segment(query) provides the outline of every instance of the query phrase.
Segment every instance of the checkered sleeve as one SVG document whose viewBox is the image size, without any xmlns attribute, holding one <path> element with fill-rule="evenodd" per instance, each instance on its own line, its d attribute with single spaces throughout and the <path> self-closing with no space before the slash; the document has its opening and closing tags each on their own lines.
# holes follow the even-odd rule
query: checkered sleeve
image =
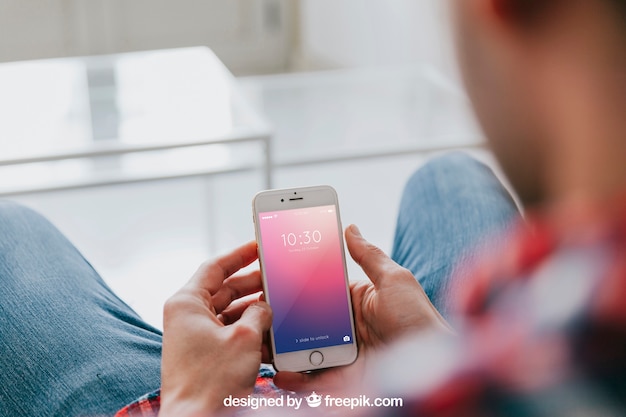
<svg viewBox="0 0 626 417">
<path fill-rule="evenodd" d="M 562 237 L 552 228 L 535 220 L 528 229 L 509 244 L 508 252 L 489 263 L 481 264 L 472 278 L 472 282 L 459 293 L 459 310 L 463 315 L 464 331 L 460 333 L 462 353 L 455 369 L 426 394 L 413 398 L 404 407 L 388 415 L 433 417 L 448 416 L 510 416 L 527 417 L 541 415 L 626 415 L 626 302 L 626 215 L 616 221 L 592 224 L 583 229 L 570 228 L 570 233 Z"/>
<path fill-rule="evenodd" d="M 156 417 L 160 409 L 160 389 L 145 395 L 131 403 L 127 405 L 118 412 L 114 417 Z M 259 397 L 277 397 L 284 393 L 273 384 L 273 379 L 275 372 L 271 366 L 262 364 L 259 370 L 252 395 Z"/>
<path fill-rule="evenodd" d="M 115 414 L 115 417 L 157 417 L 160 407 L 160 390 L 158 390 L 145 395 L 131 403 L 127 405 Z"/>
</svg>

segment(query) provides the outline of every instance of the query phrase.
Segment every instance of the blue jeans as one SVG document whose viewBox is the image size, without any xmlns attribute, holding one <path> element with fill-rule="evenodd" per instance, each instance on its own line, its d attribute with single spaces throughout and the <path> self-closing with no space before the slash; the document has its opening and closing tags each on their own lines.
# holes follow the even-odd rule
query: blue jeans
<svg viewBox="0 0 626 417">
<path fill-rule="evenodd" d="M 149 326 L 130 308 L 113 293 L 91 266 L 64 236 L 46 220 L 29 209 L 10 203 L 0 203 L 0 416 L 111 416 L 126 403 L 160 386 L 161 333 Z"/>
<path fill-rule="evenodd" d="M 488 167 L 463 153 L 454 152 L 432 160 L 414 174 L 408 182 L 404 191 L 397 222 L 392 257 L 396 262 L 410 270 L 422 286 L 433 304 L 444 317 L 449 318 L 451 311 L 448 302 L 452 297 L 451 276 L 460 281 L 472 278 L 463 267 L 470 266 L 475 261 L 474 256 L 489 246 L 492 255 L 497 256 L 498 250 L 506 245 L 507 229 L 519 220 L 520 215 L 511 196 Z"/>
<path fill-rule="evenodd" d="M 113 293 L 82 255 L 46 220 L 29 209 L 10 203 L 0 203 L 0 416 L 92 416 L 111 415 L 124 405 L 160 386 L 161 333 L 147 324 Z M 503 227 L 516 212 L 512 201 L 488 169 L 462 154 L 453 154 L 434 160 L 416 173 L 407 186 L 399 217 L 393 258 L 414 272 L 437 307 L 444 309 L 449 276 L 455 262 L 464 256 L 488 233 Z"/>
</svg>

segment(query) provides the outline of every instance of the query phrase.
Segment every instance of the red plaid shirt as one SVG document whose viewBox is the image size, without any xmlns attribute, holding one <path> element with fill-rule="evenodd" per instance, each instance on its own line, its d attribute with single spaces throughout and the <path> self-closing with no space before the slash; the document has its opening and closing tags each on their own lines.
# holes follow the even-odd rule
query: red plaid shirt
<svg viewBox="0 0 626 417">
<path fill-rule="evenodd" d="M 626 415 L 626 202 L 601 208 L 556 210 L 541 217 L 532 217 L 517 231 L 504 255 L 481 264 L 466 287 L 458 289 L 459 335 L 454 342 L 457 347 L 453 358 L 445 358 L 456 365 L 426 388 L 415 392 L 402 408 L 377 410 L 389 415 L 451 416 L 536 415 Z M 143 398 L 121 410 L 116 417 L 155 415 L 159 402 L 158 394 Z M 412 358 L 396 355 L 381 360 L 411 362 Z M 269 377 L 260 377 L 258 383 L 270 386 Z"/>
</svg>

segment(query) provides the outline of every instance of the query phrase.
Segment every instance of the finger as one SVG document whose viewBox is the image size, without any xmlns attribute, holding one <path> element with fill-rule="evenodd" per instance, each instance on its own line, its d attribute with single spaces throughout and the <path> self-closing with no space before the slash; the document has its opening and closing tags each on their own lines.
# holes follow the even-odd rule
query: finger
<svg viewBox="0 0 626 417">
<path fill-rule="evenodd" d="M 346 230 L 345 234 L 347 246 L 352 258 L 359 265 L 374 284 L 375 286 L 379 285 L 380 278 L 400 267 L 380 249 L 363 238 L 357 226 L 351 224 Z"/>
<path fill-rule="evenodd" d="M 273 380 L 274 384 L 279 388 L 291 391 L 300 392 L 323 391 L 332 391 L 338 389 L 346 388 L 338 385 L 337 380 L 337 373 L 333 370 L 329 370 L 327 371 L 323 371 L 308 373 L 301 373 L 281 371 L 277 372 Z"/>
<path fill-rule="evenodd" d="M 264 340 L 262 346 L 262 351 L 261 349 L 262 355 L 262 363 L 270 364 L 272 363 L 272 359 L 273 357 L 271 349 L 268 342 L 266 342 L 266 339 L 264 335 Z"/>
<path fill-rule="evenodd" d="M 241 318 L 241 316 L 246 309 L 251 305 L 258 302 L 258 296 L 252 295 L 237 300 L 232 303 L 224 310 L 218 314 L 218 319 L 225 325 L 229 325 L 234 323 Z"/>
<path fill-rule="evenodd" d="M 280 371 L 276 373 L 273 379 L 274 384 L 279 388 L 291 391 L 300 392 L 307 390 L 313 391 L 312 381 L 315 379 L 311 377 L 311 374 L 306 374 L 290 372 Z"/>
<path fill-rule="evenodd" d="M 236 272 L 254 262 L 257 258 L 257 250 L 256 242 L 251 241 L 228 254 L 206 263 L 201 266 L 196 272 L 187 285 L 193 288 L 208 291 L 212 296 L 216 293 L 222 285 L 223 281 Z"/>
<path fill-rule="evenodd" d="M 257 332 L 259 344 L 262 344 L 263 334 L 270 329 L 272 322 L 272 311 L 268 304 L 264 302 L 256 302 L 248 306 L 241 315 L 240 319 L 233 325 L 238 326 L 244 326 Z"/>
<path fill-rule="evenodd" d="M 228 307 L 232 302 L 248 295 L 260 292 L 262 289 L 261 273 L 257 270 L 248 274 L 239 276 L 233 276 L 226 279 L 221 287 L 214 295 L 212 299 L 213 305 L 218 314 Z"/>
<path fill-rule="evenodd" d="M 263 363 L 272 363 L 273 359 L 273 353 L 272 349 L 270 331 L 268 331 L 263 334 L 262 355 L 262 359 Z"/>
</svg>

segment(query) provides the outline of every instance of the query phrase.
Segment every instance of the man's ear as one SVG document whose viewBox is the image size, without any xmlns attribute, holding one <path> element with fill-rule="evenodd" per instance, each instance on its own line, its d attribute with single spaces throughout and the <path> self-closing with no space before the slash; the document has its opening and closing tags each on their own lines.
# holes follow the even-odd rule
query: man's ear
<svg viewBox="0 0 626 417">
<path fill-rule="evenodd" d="M 558 11 L 558 7 L 554 7 L 562 0 L 458 0 L 464 3 L 464 8 L 466 12 L 472 15 L 472 19 L 476 24 L 489 32 L 493 30 L 501 34 L 506 33 L 517 36 L 519 34 L 540 29 L 549 17 L 551 11 Z"/>
<path fill-rule="evenodd" d="M 517 0 L 492 0 L 490 2 L 494 12 L 499 18 L 504 19 L 508 21 L 516 21 L 522 18 L 526 14 L 528 13 L 528 8 L 533 6 L 526 6 L 527 3 L 534 3 L 534 1 L 532 0 L 521 1 Z"/>
<path fill-rule="evenodd" d="M 541 17 L 545 15 L 546 10 L 556 3 L 558 0 L 486 0 L 493 14 L 504 22 L 522 27 L 527 27 L 536 24 Z"/>
<path fill-rule="evenodd" d="M 504 25 L 507 26 L 516 21 L 520 6 L 517 4 L 525 0 L 459 0 L 465 2 L 465 8 L 472 17 L 472 21 L 478 22 L 479 26 L 486 28 L 492 27 L 493 25 L 500 26 Z"/>
</svg>

